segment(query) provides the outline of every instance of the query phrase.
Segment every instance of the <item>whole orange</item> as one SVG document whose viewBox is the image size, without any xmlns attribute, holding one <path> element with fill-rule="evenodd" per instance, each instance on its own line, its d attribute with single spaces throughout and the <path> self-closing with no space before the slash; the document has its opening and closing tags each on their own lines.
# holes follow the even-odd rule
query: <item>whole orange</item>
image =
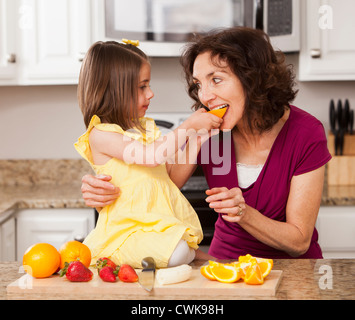
<svg viewBox="0 0 355 320">
<path fill-rule="evenodd" d="M 26 272 L 34 277 L 38 278 L 42 278 L 49 277 L 57 271 L 60 264 L 60 255 L 55 247 L 47 243 L 37 243 L 28 248 L 24 254 L 23 259 L 23 265 Z"/>
<path fill-rule="evenodd" d="M 76 241 L 68 241 L 62 245 L 59 251 L 61 258 L 60 268 L 64 268 L 65 262 L 69 262 L 78 260 L 81 262 L 87 267 L 89 267 L 91 262 L 91 252 L 89 248 L 84 244 L 80 242 Z"/>
</svg>

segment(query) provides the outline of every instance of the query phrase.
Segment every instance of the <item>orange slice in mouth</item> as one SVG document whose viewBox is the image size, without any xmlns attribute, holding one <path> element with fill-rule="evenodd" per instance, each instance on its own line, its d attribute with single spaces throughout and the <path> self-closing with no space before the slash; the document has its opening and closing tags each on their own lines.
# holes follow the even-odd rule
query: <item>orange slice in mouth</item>
<svg viewBox="0 0 355 320">
<path fill-rule="evenodd" d="M 223 117 L 225 114 L 227 110 L 228 106 L 226 105 L 219 107 L 211 110 L 209 111 L 208 112 L 213 114 L 221 118 L 223 118 Z"/>
</svg>

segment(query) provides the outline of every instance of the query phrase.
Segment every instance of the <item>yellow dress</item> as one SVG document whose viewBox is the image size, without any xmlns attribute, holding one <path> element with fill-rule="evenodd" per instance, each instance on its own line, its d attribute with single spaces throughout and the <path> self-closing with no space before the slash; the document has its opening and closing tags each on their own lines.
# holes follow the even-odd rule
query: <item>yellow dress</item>
<svg viewBox="0 0 355 320">
<path fill-rule="evenodd" d="M 135 268 L 141 268 L 141 261 L 144 257 L 151 256 L 155 259 L 157 267 L 166 267 L 170 257 L 180 239 L 186 240 L 191 248 L 197 249 L 203 237 L 202 229 L 196 213 L 190 204 L 170 178 L 164 164 L 153 167 L 146 167 L 135 164 L 131 164 L 115 158 L 110 159 L 105 165 L 97 165 L 93 163 L 89 140 L 89 135 L 93 127 L 103 131 L 116 132 L 137 140 L 144 144 L 151 143 L 160 136 L 160 131 L 155 125 L 153 119 L 141 118 L 140 122 L 144 128 L 150 127 L 146 134 L 136 129 L 124 131 L 119 125 L 102 123 L 98 116 L 93 116 L 87 130 L 78 140 L 75 144 L 75 148 L 91 165 L 97 174 L 104 174 L 112 176 L 111 182 L 120 188 L 120 195 L 114 203 L 103 208 L 100 212 L 96 227 L 86 238 L 84 242 L 91 250 L 93 264 L 99 257 L 108 257 L 118 264 L 126 263 Z"/>
</svg>

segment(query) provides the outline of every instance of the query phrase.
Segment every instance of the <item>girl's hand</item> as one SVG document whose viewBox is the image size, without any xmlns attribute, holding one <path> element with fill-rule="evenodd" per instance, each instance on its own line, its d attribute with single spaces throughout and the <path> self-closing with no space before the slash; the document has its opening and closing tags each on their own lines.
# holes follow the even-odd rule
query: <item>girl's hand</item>
<svg viewBox="0 0 355 320">
<path fill-rule="evenodd" d="M 205 130 L 209 131 L 213 129 L 218 129 L 224 120 L 222 119 L 217 116 L 207 112 L 205 109 L 201 108 L 194 112 L 186 121 L 186 123 L 189 129 L 193 129 L 197 131 L 204 129 Z"/>
<path fill-rule="evenodd" d="M 111 176 L 101 175 L 94 176 L 92 175 L 85 175 L 82 179 L 81 191 L 86 205 L 90 207 L 97 208 L 101 208 L 107 205 L 112 203 L 116 200 L 119 195 L 119 188 L 114 186 L 113 184 L 109 182 L 112 178 Z"/>
<path fill-rule="evenodd" d="M 208 202 L 210 207 L 212 208 L 217 212 L 223 214 L 222 218 L 230 222 L 239 222 L 243 219 L 245 212 L 247 208 L 242 192 L 239 188 L 235 188 L 229 189 L 225 187 L 219 188 L 213 188 L 206 191 L 207 197 L 205 202 Z"/>
</svg>

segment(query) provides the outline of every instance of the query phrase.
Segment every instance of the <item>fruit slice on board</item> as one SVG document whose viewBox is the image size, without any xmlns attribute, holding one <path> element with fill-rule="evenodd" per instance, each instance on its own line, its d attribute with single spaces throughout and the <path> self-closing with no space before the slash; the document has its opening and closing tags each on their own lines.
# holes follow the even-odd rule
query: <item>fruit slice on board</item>
<svg viewBox="0 0 355 320">
<path fill-rule="evenodd" d="M 228 283 L 230 283 L 238 281 L 241 277 L 240 269 L 233 266 L 225 265 L 216 265 L 210 267 L 211 272 L 215 279 L 221 282 Z"/>
</svg>

